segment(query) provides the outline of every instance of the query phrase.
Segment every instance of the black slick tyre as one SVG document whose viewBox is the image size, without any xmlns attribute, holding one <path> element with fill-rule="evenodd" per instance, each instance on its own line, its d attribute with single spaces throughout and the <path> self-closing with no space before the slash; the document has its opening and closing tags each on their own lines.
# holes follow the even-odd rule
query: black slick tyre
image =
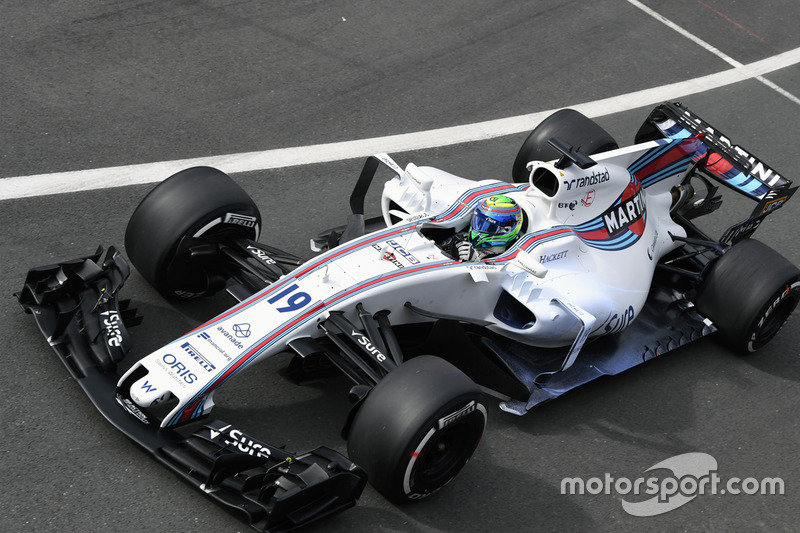
<svg viewBox="0 0 800 533">
<path fill-rule="evenodd" d="M 483 434 L 487 418 L 484 397 L 478 386 L 454 366 L 440 358 L 429 356 L 419 356 L 408 361 L 390 373 L 371 390 L 353 419 L 348 438 L 348 452 L 351 459 L 367 471 L 370 483 L 390 501 L 405 502 L 427 497 L 442 487 L 457 474 L 472 455 Z"/>
<path fill-rule="evenodd" d="M 528 178 L 527 164 L 531 161 L 549 161 L 560 158 L 561 154 L 547 142 L 552 138 L 558 137 L 566 141 L 574 147 L 579 148 L 583 154 L 590 155 L 618 148 L 618 144 L 613 137 L 594 121 L 574 109 L 563 109 L 554 113 L 541 122 L 529 135 L 523 143 L 515 159 L 512 170 L 512 178 L 514 182 L 527 182 Z"/>
<path fill-rule="evenodd" d="M 746 239 L 735 244 L 709 267 L 696 299 L 696 307 L 699 312 L 713 321 L 724 344 L 736 352 L 744 354 L 751 353 L 762 347 L 775 336 L 800 301 L 800 270 L 777 252 L 758 241 Z"/>
<path fill-rule="evenodd" d="M 127 254 L 136 268 L 146 280 L 166 297 L 177 298 L 197 297 L 212 293 L 224 286 L 224 275 L 215 264 L 214 248 L 217 244 L 229 242 L 242 237 L 254 240 L 258 239 L 261 223 L 259 210 L 247 193 L 224 172 L 210 167 L 193 167 L 174 174 L 156 186 L 140 203 L 130 218 L 125 235 L 125 246 Z M 205 244 L 208 254 L 188 254 L 188 245 Z"/>
</svg>

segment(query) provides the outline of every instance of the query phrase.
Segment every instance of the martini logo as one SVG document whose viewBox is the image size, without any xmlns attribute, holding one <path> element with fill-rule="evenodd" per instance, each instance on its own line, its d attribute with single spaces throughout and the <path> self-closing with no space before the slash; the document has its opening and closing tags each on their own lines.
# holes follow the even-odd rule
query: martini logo
<svg viewBox="0 0 800 533">
<path fill-rule="evenodd" d="M 615 204 L 603 214 L 602 218 L 606 229 L 610 237 L 614 237 L 622 233 L 628 229 L 637 235 L 641 235 L 644 230 L 644 226 L 645 204 L 640 184 L 632 182 L 627 186 L 618 203 Z"/>
</svg>

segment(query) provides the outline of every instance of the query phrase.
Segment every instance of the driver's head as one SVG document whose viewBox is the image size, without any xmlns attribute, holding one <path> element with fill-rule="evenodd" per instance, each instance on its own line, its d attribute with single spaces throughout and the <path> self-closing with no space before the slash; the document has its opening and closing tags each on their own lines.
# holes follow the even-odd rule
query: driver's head
<svg viewBox="0 0 800 533">
<path fill-rule="evenodd" d="M 477 207 L 473 216 L 468 235 L 470 240 L 474 246 L 488 252 L 499 253 L 503 251 L 518 237 L 522 224 L 522 210 L 515 201 L 505 195 L 496 195 L 487 198 Z"/>
</svg>

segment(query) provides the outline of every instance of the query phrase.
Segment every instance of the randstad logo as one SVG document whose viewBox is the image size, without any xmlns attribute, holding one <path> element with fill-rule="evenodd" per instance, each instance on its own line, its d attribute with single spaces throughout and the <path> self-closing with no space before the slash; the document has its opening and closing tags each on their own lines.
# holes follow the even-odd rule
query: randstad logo
<svg viewBox="0 0 800 533">
<path fill-rule="evenodd" d="M 631 480 L 625 477 L 615 477 L 608 473 L 601 477 L 593 477 L 586 480 L 578 477 L 561 479 L 561 494 L 593 494 L 620 495 L 623 509 L 631 515 L 643 517 L 659 515 L 676 509 L 705 494 L 717 495 L 736 494 L 784 495 L 784 481 L 780 478 L 767 477 L 760 480 L 752 477 L 743 478 L 733 477 L 724 480 L 717 474 L 718 466 L 716 459 L 709 454 L 694 452 L 675 456 L 655 464 L 643 472 L 651 474 Z M 670 474 L 658 476 L 657 472 L 670 472 Z M 642 500 L 642 495 L 652 497 Z"/>
</svg>

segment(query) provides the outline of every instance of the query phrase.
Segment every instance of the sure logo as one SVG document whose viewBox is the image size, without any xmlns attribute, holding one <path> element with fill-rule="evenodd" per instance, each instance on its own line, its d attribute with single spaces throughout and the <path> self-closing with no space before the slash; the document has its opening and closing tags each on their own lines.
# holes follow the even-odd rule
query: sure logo
<svg viewBox="0 0 800 533">
<path fill-rule="evenodd" d="M 605 335 L 618 333 L 624 329 L 632 322 L 635 317 L 635 311 L 632 305 L 630 306 L 622 312 L 614 313 L 608 318 L 603 328 L 603 332 Z"/>
<path fill-rule="evenodd" d="M 351 331 L 351 336 L 355 338 L 357 343 L 361 345 L 366 351 L 374 356 L 378 362 L 382 362 L 386 360 L 386 356 L 376 347 L 372 343 L 368 337 L 355 330 Z"/>
<path fill-rule="evenodd" d="M 222 439 L 223 444 L 233 447 L 238 452 L 260 458 L 269 458 L 271 454 L 270 449 L 265 445 L 260 443 L 249 437 L 239 430 L 228 425 L 218 429 L 209 428 L 212 440 Z"/>
<path fill-rule="evenodd" d="M 248 246 L 247 250 L 262 262 L 265 264 L 272 265 L 276 264 L 276 261 L 269 256 L 266 251 L 256 247 L 252 246 Z"/>
<path fill-rule="evenodd" d="M 110 309 L 99 314 L 104 317 L 103 321 L 103 325 L 108 345 L 114 347 L 120 347 L 123 339 L 121 329 L 121 319 L 118 312 Z"/>
<path fill-rule="evenodd" d="M 233 446 L 242 453 L 261 458 L 266 458 L 270 457 L 270 450 L 261 444 L 249 438 L 240 431 L 232 428 L 228 434 L 229 438 L 224 441 L 227 445 Z"/>
</svg>

